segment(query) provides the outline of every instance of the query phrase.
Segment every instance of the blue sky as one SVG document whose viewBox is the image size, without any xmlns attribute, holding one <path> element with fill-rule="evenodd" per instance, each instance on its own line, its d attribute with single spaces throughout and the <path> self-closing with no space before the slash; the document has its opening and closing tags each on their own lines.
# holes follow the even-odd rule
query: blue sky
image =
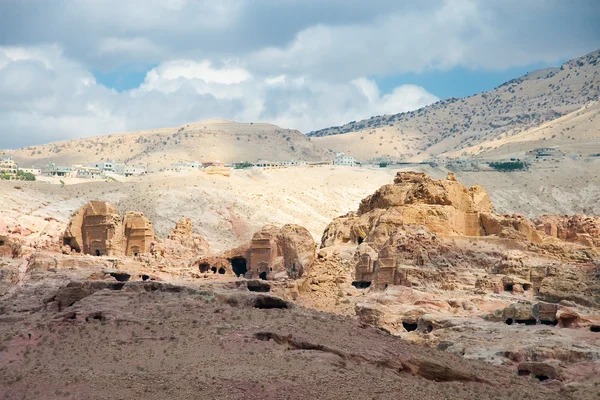
<svg viewBox="0 0 600 400">
<path fill-rule="evenodd" d="M 376 115 L 410 111 L 444 98 L 468 96 L 489 89 L 532 70 L 560 64 L 600 48 L 600 0 L 429 0 L 402 3 L 396 0 L 213 0 L 4 0 L 0 2 L 0 148 L 14 148 L 70 138 L 179 125 L 208 118 L 223 118 L 246 122 L 268 122 L 305 132 Z"/>
</svg>

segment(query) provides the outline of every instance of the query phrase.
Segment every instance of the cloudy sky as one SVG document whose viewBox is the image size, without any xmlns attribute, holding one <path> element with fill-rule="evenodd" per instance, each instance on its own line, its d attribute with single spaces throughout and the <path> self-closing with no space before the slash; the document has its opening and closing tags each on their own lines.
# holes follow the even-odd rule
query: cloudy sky
<svg viewBox="0 0 600 400">
<path fill-rule="evenodd" d="M 600 48 L 600 0 L 427 0 L 419 1 L 371 0 L 0 0 L 0 148 L 12 148 L 64 139 L 149 128 L 173 126 L 209 118 L 270 122 L 305 132 L 374 115 L 395 113 L 419 108 L 441 98 L 466 96 L 485 90 L 534 69 L 552 66 Z"/>
</svg>

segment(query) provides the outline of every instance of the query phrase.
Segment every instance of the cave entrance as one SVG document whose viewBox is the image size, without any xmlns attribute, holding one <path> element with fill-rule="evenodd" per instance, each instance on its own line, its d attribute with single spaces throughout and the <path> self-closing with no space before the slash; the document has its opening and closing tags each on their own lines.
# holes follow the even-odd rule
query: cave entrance
<svg viewBox="0 0 600 400">
<path fill-rule="evenodd" d="M 101 250 L 95 250 L 95 254 L 96 256 L 100 256 L 103 254 L 99 251 Z"/>
<path fill-rule="evenodd" d="M 5 245 L 5 244 L 4 240 L 1 240 L 0 238 L 0 247 Z"/>
<path fill-rule="evenodd" d="M 530 284 L 524 284 L 522 285 L 525 292 L 526 291 L 530 291 L 532 287 L 532 285 Z"/>
<path fill-rule="evenodd" d="M 218 273 L 221 274 L 225 274 L 226 271 L 225 270 L 223 267 L 221 267 L 218 269 Z"/>
<path fill-rule="evenodd" d="M 537 323 L 536 319 L 526 319 L 522 320 L 516 320 L 515 322 L 519 324 L 532 325 L 536 325 Z"/>
<path fill-rule="evenodd" d="M 545 381 L 549 379 L 549 377 L 545 375 L 535 375 L 535 378 L 539 380 L 540 381 Z"/>
<path fill-rule="evenodd" d="M 199 266 L 199 270 L 201 273 L 205 273 L 209 271 L 210 265 L 207 263 L 201 263 Z"/>
<path fill-rule="evenodd" d="M 353 281 L 352 284 L 355 288 L 360 289 L 365 289 L 369 287 L 370 287 L 371 283 L 370 281 Z"/>
<path fill-rule="evenodd" d="M 506 324 L 508 325 L 512 325 L 514 321 L 513 320 L 512 318 L 507 318 L 505 321 Z"/>
<path fill-rule="evenodd" d="M 414 331 L 418 328 L 418 324 L 416 323 L 411 323 L 403 321 L 402 324 L 405 330 L 409 332 Z"/>
<path fill-rule="evenodd" d="M 216 266 L 212 266 L 214 267 L 211 267 L 211 272 L 212 270 L 213 274 L 216 274 L 217 270 Z"/>
<path fill-rule="evenodd" d="M 596 333 L 600 333 L 600 325 L 593 325 L 590 327 L 590 331 Z"/>
<path fill-rule="evenodd" d="M 357 239 L 357 241 L 359 245 L 363 243 L 364 239 L 364 238 L 359 236 Z"/>
<path fill-rule="evenodd" d="M 513 291 L 513 284 L 504 284 L 504 291 L 511 292 Z"/>
<path fill-rule="evenodd" d="M 259 274 L 259 278 L 263 280 L 267 280 L 267 273 L 268 272 L 264 271 Z"/>
<path fill-rule="evenodd" d="M 556 320 L 540 320 L 540 323 L 543 325 L 556 326 L 558 323 L 558 321 Z"/>
<path fill-rule="evenodd" d="M 245 275 L 247 271 L 247 262 L 245 258 L 243 257 L 233 257 L 231 260 L 232 269 L 236 276 L 240 277 Z"/>
</svg>

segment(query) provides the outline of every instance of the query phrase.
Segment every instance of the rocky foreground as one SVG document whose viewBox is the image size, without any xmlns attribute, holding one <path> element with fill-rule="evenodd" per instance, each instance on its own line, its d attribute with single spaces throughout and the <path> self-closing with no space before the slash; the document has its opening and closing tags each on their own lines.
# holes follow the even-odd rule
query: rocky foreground
<svg viewBox="0 0 600 400">
<path fill-rule="evenodd" d="M 32 234 L 8 223 L 0 224 L 0 374 L 0 392 L 7 398 L 255 398 L 497 398 L 596 398 L 600 392 L 600 218 L 583 216 L 545 216 L 533 221 L 517 215 L 496 215 L 486 191 L 478 185 L 467 189 L 450 174 L 446 180 L 433 180 L 425 174 L 399 172 L 395 180 L 362 201 L 357 210 L 331 221 L 318 245 L 301 225 L 264 226 L 245 245 L 216 253 L 183 217 L 165 239 L 156 237 L 152 224 L 141 212 L 120 213 L 109 203 L 93 201 L 83 206 L 65 226 L 50 220 L 51 233 L 61 228 L 63 234 Z"/>
</svg>

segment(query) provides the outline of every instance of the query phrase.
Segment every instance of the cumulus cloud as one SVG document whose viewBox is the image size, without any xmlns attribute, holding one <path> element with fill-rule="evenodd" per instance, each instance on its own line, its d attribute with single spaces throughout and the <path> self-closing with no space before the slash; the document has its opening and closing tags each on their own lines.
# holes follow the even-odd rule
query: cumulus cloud
<svg viewBox="0 0 600 400">
<path fill-rule="evenodd" d="M 375 81 L 363 77 L 344 82 L 317 80 L 301 75 L 255 75 L 231 62 L 214 65 L 209 60 L 181 60 L 165 62 L 150 70 L 142 84 L 137 88 L 119 93 L 97 83 L 90 72 L 83 66 L 68 58 L 60 47 L 53 46 L 44 48 L 0 48 L 0 127 L 2 147 L 17 147 L 55 140 L 74 138 L 107 133 L 178 125 L 209 118 L 224 118 L 242 121 L 264 121 L 306 131 L 384 112 L 397 112 L 415 109 L 437 100 L 435 96 L 415 85 L 402 85 L 389 94 L 381 95 Z"/>
<path fill-rule="evenodd" d="M 292 1 L 270 0 L 82 0 L 32 1 L 8 0 L 0 2 L 0 147 L 12 147 L 46 141 L 112 132 L 177 125 L 206 118 L 223 118 L 246 121 L 266 121 L 306 131 L 384 113 L 394 113 L 416 109 L 438 99 L 422 87 L 409 84 L 381 91 L 376 81 L 401 74 L 464 67 L 474 69 L 500 69 L 571 58 L 596 49 L 600 36 L 597 20 L 600 13 L 600 3 L 593 0 L 528 0 L 477 1 L 473 0 L 432 0 L 425 2 L 400 2 L 393 0 L 314 0 Z M 136 88 L 119 93 L 96 82 L 91 71 L 118 71 L 134 65 L 147 71 L 144 81 Z"/>
</svg>

